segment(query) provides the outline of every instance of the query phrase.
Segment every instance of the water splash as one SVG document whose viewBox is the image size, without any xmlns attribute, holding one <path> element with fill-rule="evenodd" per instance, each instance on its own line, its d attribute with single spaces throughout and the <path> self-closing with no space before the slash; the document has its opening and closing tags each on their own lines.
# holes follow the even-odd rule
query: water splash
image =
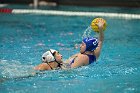
<svg viewBox="0 0 140 93">
<path fill-rule="evenodd" d="M 23 77 L 28 77 L 32 75 L 34 75 L 32 74 L 36 72 L 33 70 L 33 66 L 29 65 L 24 65 L 22 64 L 18 61 L 13 61 L 15 60 L 10 61 L 4 60 L 0 60 L 1 65 L 0 66 L 0 76 L 3 78 L 10 78 L 8 79 L 13 78 L 23 78 L 21 77 L 25 78 Z"/>
<path fill-rule="evenodd" d="M 82 39 L 86 37 L 89 37 L 92 30 L 90 25 L 89 27 L 88 25 L 88 27 L 84 32 L 82 36 Z"/>
<path fill-rule="evenodd" d="M 82 36 L 82 39 L 86 37 L 91 37 L 91 32 L 92 32 L 94 37 L 97 37 L 97 33 L 96 33 L 92 30 L 91 26 L 88 26 L 86 30 L 84 32 Z"/>
</svg>

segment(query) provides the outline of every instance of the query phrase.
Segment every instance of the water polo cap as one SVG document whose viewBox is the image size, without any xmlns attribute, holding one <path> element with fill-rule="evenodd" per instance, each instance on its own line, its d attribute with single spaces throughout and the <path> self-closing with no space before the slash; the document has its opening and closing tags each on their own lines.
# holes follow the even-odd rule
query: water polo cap
<svg viewBox="0 0 140 93">
<path fill-rule="evenodd" d="M 55 51 L 57 50 L 51 49 L 47 51 L 42 55 L 42 62 L 51 62 L 56 61 L 55 56 L 54 58 L 54 53 L 58 51 Z"/>
<path fill-rule="evenodd" d="M 86 37 L 88 38 L 84 38 L 83 41 L 86 45 L 86 50 L 84 51 L 93 51 L 97 48 L 98 44 L 98 39 L 96 38 L 90 37 Z"/>
</svg>

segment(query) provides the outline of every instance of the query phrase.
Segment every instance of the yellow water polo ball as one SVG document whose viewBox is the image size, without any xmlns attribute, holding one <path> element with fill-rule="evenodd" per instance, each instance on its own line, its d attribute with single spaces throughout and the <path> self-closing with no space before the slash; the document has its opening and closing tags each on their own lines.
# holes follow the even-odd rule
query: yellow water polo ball
<svg viewBox="0 0 140 93">
<path fill-rule="evenodd" d="M 107 25 L 106 22 L 107 21 L 102 18 L 97 18 L 93 19 L 93 21 L 91 23 L 91 27 L 93 31 L 98 32 L 99 32 L 99 30 L 98 25 L 97 25 L 100 19 L 102 19 L 105 23 L 103 27 L 103 30 L 105 30 Z"/>
</svg>

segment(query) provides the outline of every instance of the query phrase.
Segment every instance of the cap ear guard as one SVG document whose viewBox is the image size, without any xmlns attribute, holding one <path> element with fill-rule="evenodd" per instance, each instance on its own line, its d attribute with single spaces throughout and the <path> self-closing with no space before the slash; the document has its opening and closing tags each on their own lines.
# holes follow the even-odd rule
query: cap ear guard
<svg viewBox="0 0 140 93">
<path fill-rule="evenodd" d="M 55 61 L 55 59 L 50 49 L 49 51 L 45 52 L 42 56 L 42 62 L 50 62 Z"/>
<path fill-rule="evenodd" d="M 54 57 L 49 55 L 47 56 L 46 57 L 46 58 L 48 61 L 49 62 L 55 61 Z"/>
<path fill-rule="evenodd" d="M 43 63 L 46 62 L 46 57 L 43 57 L 42 55 L 42 61 Z"/>
</svg>

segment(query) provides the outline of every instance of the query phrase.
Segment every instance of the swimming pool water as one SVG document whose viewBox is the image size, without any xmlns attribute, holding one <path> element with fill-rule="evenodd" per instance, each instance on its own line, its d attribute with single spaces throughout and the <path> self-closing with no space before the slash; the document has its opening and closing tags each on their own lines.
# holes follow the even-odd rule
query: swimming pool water
<svg viewBox="0 0 140 93">
<path fill-rule="evenodd" d="M 63 55 L 63 59 L 66 59 L 73 54 L 77 53 L 80 49 L 75 49 L 75 45 L 80 45 L 82 37 L 84 32 L 88 27 L 93 19 L 93 17 L 77 17 L 44 15 L 24 14 L 0 14 L 0 68 L 0 93 L 35 93 L 39 92 L 44 93 L 57 93 L 55 92 L 64 93 L 140 93 L 140 66 L 139 62 L 140 58 L 140 41 L 140 26 L 140 19 L 125 19 L 104 17 L 107 21 L 108 26 L 105 32 L 105 39 L 101 55 L 99 59 L 97 64 L 91 64 L 91 65 L 75 69 L 67 70 L 50 71 L 46 71 L 34 76 L 32 76 L 33 71 L 34 73 L 33 67 L 41 63 L 41 57 L 42 53 L 51 48 L 54 49 L 59 50 L 62 55 Z M 93 32 L 89 35 L 93 36 L 96 34 Z M 132 13 L 127 11 L 123 10 L 122 12 Z M 84 9 L 88 11 L 87 8 Z M 117 13 L 117 11 L 112 10 Z M 135 11 L 131 12 L 134 13 Z M 138 11 L 138 9 L 135 10 Z"/>
</svg>

